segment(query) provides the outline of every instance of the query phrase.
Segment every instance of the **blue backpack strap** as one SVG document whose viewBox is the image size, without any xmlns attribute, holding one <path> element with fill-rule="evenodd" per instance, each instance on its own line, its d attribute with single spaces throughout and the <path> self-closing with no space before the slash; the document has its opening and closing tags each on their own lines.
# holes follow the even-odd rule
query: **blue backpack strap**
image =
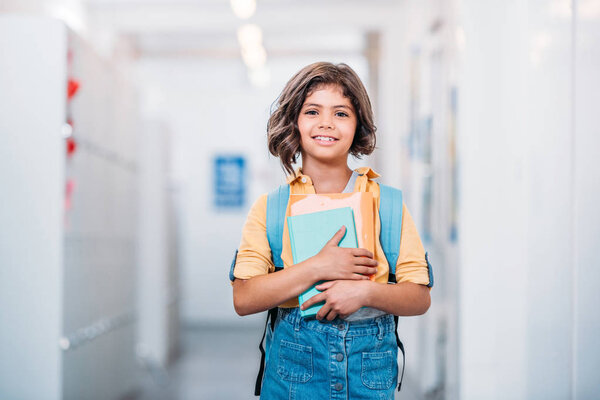
<svg viewBox="0 0 600 400">
<path fill-rule="evenodd" d="M 379 184 L 380 192 L 380 203 L 379 207 L 380 227 L 380 240 L 389 268 L 388 283 L 395 283 L 397 279 L 395 275 L 401 240 L 403 202 L 402 191 L 395 188 L 381 184 Z M 394 316 L 396 343 L 402 354 L 403 359 L 402 370 L 398 386 L 400 392 L 405 368 L 405 349 L 398 335 L 397 329 L 398 325 L 398 316 Z"/>
<path fill-rule="evenodd" d="M 276 271 L 283 269 L 283 262 L 281 258 L 283 230 L 287 206 L 289 200 L 290 186 L 286 184 L 279 187 L 270 193 L 267 198 L 266 229 L 268 242 L 271 249 L 271 255 Z M 255 385 L 255 396 L 260 396 L 266 360 L 266 356 L 270 342 L 270 336 L 268 330 L 270 324 L 270 332 L 273 332 L 277 316 L 278 308 L 276 307 L 269 310 L 268 312 L 263 335 L 259 344 L 259 348 L 261 355 L 261 359 Z M 265 351 L 265 339 L 267 339 L 266 345 L 267 349 Z"/>
<path fill-rule="evenodd" d="M 229 278 L 231 282 L 235 281 L 234 271 L 237 259 L 238 251 L 237 249 L 236 249 L 231 265 L 230 264 Z"/>
<path fill-rule="evenodd" d="M 285 218 L 285 214 L 289 197 L 289 185 L 285 183 L 270 193 L 267 198 L 267 204 L 266 225 L 267 237 L 271 250 L 272 256 L 272 260 L 275 266 L 276 271 L 283 268 L 283 262 L 281 258 L 283 229 Z M 230 268 L 229 277 L 232 282 L 235 280 L 234 271 L 238 253 L 236 249 Z"/>
<path fill-rule="evenodd" d="M 399 254 L 401 238 L 403 203 L 402 191 L 386 185 L 379 184 L 380 192 L 380 198 L 379 213 L 381 230 L 380 231 L 380 242 L 389 265 L 389 273 L 388 282 L 396 282 L 395 274 L 396 270 L 396 266 Z"/>
<path fill-rule="evenodd" d="M 427 286 L 431 288 L 434 284 L 434 277 L 432 267 L 428 259 L 428 254 L 426 251 L 425 256 L 428 270 L 429 282 Z"/>
<path fill-rule="evenodd" d="M 271 249 L 272 259 L 276 271 L 283 268 L 283 262 L 281 258 L 282 246 L 282 241 L 286 210 L 289 198 L 290 190 L 289 184 L 284 184 L 268 194 L 267 203 L 266 228 L 268 241 Z"/>
</svg>

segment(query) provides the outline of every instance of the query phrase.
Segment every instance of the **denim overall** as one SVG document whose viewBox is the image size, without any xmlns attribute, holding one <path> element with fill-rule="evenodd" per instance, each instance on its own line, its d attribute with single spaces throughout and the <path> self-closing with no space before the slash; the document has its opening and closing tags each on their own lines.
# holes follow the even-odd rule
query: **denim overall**
<svg viewBox="0 0 600 400">
<path fill-rule="evenodd" d="M 305 319 L 300 316 L 299 308 L 280 308 L 273 332 L 269 332 L 270 343 L 267 347 L 266 366 L 260 398 L 269 400 L 290 399 L 308 399 L 312 400 L 331 399 L 393 399 L 398 375 L 397 357 L 398 353 L 393 316 L 388 314 L 379 317 L 350 322 L 339 319 L 323 322 L 313 319 Z"/>
</svg>

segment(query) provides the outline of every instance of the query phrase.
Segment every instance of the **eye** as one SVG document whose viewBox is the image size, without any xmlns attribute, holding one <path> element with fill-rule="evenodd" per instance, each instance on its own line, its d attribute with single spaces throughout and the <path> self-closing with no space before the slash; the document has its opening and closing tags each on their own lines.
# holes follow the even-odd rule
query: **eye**
<svg viewBox="0 0 600 400">
<path fill-rule="evenodd" d="M 341 111 L 337 111 L 335 115 L 339 117 L 346 117 L 350 116 L 345 112 Z"/>
<path fill-rule="evenodd" d="M 308 110 L 303 113 L 306 115 L 316 115 L 318 114 L 316 110 Z"/>
</svg>

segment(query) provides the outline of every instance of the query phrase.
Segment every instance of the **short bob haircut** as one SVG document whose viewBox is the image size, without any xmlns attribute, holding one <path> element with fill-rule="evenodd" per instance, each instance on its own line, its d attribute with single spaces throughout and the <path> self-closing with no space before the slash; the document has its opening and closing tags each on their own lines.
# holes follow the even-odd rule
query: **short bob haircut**
<svg viewBox="0 0 600 400">
<path fill-rule="evenodd" d="M 298 156 L 301 152 L 299 127 L 297 123 L 300 112 L 306 98 L 315 90 L 327 85 L 336 85 L 343 89 L 343 95 L 351 101 L 357 116 L 357 127 L 349 153 L 358 158 L 362 156 L 371 154 L 375 148 L 376 138 L 375 134 L 376 130 L 373 120 L 372 106 L 365 88 L 357 74 L 347 65 L 342 63 L 336 65 L 326 62 L 317 62 L 304 67 L 289 80 L 275 103 L 275 109 L 271 114 L 267 127 L 268 147 L 271 154 L 280 158 L 283 169 L 290 175 L 294 174 L 292 164 L 296 162 Z"/>
</svg>

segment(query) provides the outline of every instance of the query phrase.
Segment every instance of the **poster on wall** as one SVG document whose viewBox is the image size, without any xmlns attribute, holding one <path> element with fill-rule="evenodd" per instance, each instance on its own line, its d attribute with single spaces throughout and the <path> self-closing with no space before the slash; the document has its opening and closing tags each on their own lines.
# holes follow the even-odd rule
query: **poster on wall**
<svg viewBox="0 0 600 400">
<path fill-rule="evenodd" d="M 241 208 L 245 205 L 246 197 L 246 171 L 247 163 L 245 157 L 240 155 L 217 155 L 214 159 L 213 170 L 214 168 L 214 204 L 217 209 L 232 209 Z"/>
</svg>

